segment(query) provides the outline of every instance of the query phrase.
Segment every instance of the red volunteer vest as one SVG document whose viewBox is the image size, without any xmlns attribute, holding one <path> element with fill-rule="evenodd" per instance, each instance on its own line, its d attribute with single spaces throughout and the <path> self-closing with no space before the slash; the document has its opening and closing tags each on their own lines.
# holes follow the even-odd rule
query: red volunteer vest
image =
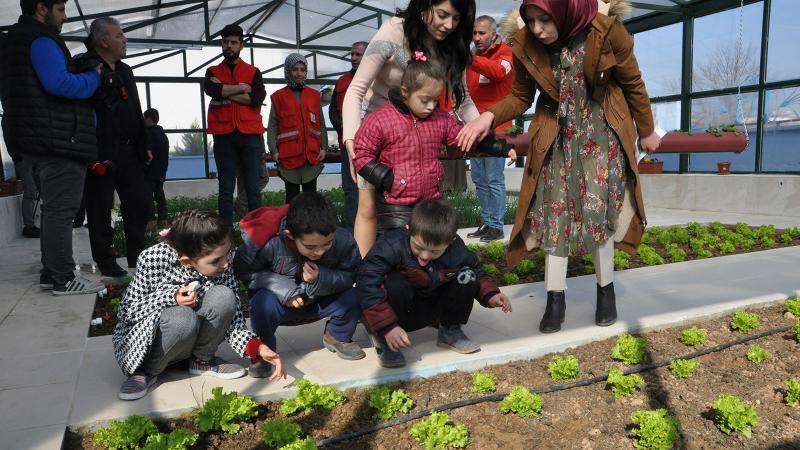
<svg viewBox="0 0 800 450">
<path fill-rule="evenodd" d="M 337 102 L 336 107 L 341 116 L 343 109 L 343 104 L 345 96 L 349 86 L 352 81 L 354 72 L 350 71 L 341 76 L 337 81 L 335 88 L 336 98 Z M 340 149 L 344 150 L 344 144 L 341 139 L 341 135 L 339 135 L 338 138 Z"/>
<path fill-rule="evenodd" d="M 279 165 L 285 169 L 292 169 L 300 167 L 307 161 L 313 165 L 318 164 L 321 143 L 320 110 L 320 92 L 307 86 L 302 89 L 299 104 L 292 89 L 287 86 L 277 91 L 271 95 L 271 100 L 278 116 L 278 129 L 276 139 L 279 155 Z"/>
<path fill-rule="evenodd" d="M 227 99 L 219 101 L 212 100 L 209 104 L 208 115 L 208 133 L 213 135 L 233 133 L 236 129 L 243 134 L 264 134 L 264 128 L 260 108 L 234 102 Z M 220 80 L 222 84 L 231 85 L 242 83 L 250 85 L 253 81 L 257 68 L 239 59 L 232 74 L 226 62 L 210 68 L 212 75 Z"/>
</svg>

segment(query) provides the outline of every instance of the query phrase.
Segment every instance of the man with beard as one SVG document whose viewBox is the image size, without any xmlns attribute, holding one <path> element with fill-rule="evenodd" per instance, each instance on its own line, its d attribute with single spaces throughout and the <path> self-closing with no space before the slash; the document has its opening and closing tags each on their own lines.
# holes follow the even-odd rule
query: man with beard
<svg viewBox="0 0 800 450">
<path fill-rule="evenodd" d="M 228 222 L 232 222 L 233 208 L 232 200 L 238 166 L 242 173 L 247 194 L 248 212 L 261 206 L 260 189 L 260 168 L 263 164 L 264 146 L 263 137 L 264 129 L 260 108 L 266 94 L 261 73 L 257 68 L 241 60 L 239 56 L 243 46 L 243 29 L 237 25 L 226 25 L 221 32 L 222 46 L 224 61 L 208 69 L 205 76 L 204 91 L 211 99 L 208 110 L 208 133 L 214 135 L 214 156 L 218 171 L 219 193 L 218 201 L 219 215 Z"/>
<path fill-rule="evenodd" d="M 483 15 L 476 19 L 473 30 L 473 42 L 475 49 L 471 65 L 467 69 L 467 87 L 476 106 L 481 113 L 511 92 L 514 76 L 511 48 L 499 39 L 496 22 L 492 17 Z M 479 237 L 481 241 L 488 242 L 504 238 L 503 226 L 506 207 L 506 195 L 504 173 L 505 158 L 484 157 L 471 159 L 471 176 L 480 202 L 483 225 L 474 232 L 468 234 L 467 237 Z M 497 126 L 496 131 L 501 131 L 511 125 L 511 121 Z"/>
<path fill-rule="evenodd" d="M 333 92 L 329 109 L 329 117 L 337 133 L 341 158 L 341 170 L 342 186 L 345 196 L 345 226 L 352 230 L 354 226 L 358 203 L 358 196 L 356 184 L 351 175 L 349 156 L 342 141 L 343 127 L 341 114 L 345 95 L 354 75 L 358 68 L 368 43 L 363 40 L 352 44 L 350 55 L 352 68 L 338 79 Z"/>
<path fill-rule="evenodd" d="M 114 230 L 111 221 L 115 190 L 120 200 L 120 209 L 126 245 L 127 267 L 134 268 L 145 243 L 144 238 L 147 222 L 152 212 L 152 193 L 145 182 L 145 163 L 152 159 L 152 153 L 148 149 L 147 135 L 137 89 L 131 68 L 121 60 L 126 56 L 127 39 L 117 20 L 109 17 L 95 19 L 90 26 L 90 34 L 86 41 L 89 52 L 76 58 L 94 65 L 95 60 L 102 64 L 101 85 L 92 99 L 97 118 L 98 161 L 91 166 L 86 180 L 85 200 L 92 256 L 102 274 L 111 277 L 127 276 L 127 271 L 118 265 L 113 247 Z"/>
<path fill-rule="evenodd" d="M 97 158 L 97 145 L 91 106 L 87 100 L 100 84 L 100 68 L 95 65 L 79 74 L 67 47 L 59 35 L 66 19 L 65 8 L 66 0 L 20 0 L 21 14 L 17 23 L 10 28 L 0 48 L 0 99 L 4 111 L 2 126 L 5 141 L 11 155 L 21 155 L 30 166 L 38 183 L 42 201 L 41 260 L 40 288 L 52 290 L 54 295 L 94 293 L 103 289 L 103 285 L 75 275 L 72 251 L 72 223 L 80 205 L 86 173 L 86 164 Z"/>
</svg>

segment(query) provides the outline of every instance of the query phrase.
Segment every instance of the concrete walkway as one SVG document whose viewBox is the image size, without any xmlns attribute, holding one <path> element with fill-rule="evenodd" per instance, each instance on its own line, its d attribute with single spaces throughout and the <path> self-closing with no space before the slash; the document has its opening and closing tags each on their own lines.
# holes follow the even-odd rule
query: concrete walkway
<svg viewBox="0 0 800 450">
<path fill-rule="evenodd" d="M 436 374 L 453 370 L 472 370 L 506 361 L 531 358 L 631 331 L 669 326 L 750 306 L 775 302 L 800 293 L 800 283 L 796 269 L 800 261 L 800 248 L 782 249 L 618 272 L 615 280 L 620 316 L 617 324 L 603 329 L 593 325 L 595 289 L 593 275 L 569 279 L 567 319 L 561 332 L 543 336 L 536 328 L 544 308 L 545 291 L 541 283 L 502 288 L 512 299 L 514 312 L 507 315 L 477 306 L 465 331 L 483 347 L 480 353 L 461 355 L 435 347 L 436 331 L 430 328 L 411 333 L 413 346 L 404 352 L 409 365 L 400 369 L 379 369 L 374 351 L 369 348 L 366 359 L 347 363 L 321 347 L 322 322 L 300 327 L 285 327 L 280 330 L 278 345 L 290 376 L 277 384 L 247 377 L 229 381 L 189 376 L 181 372 L 166 372 L 146 397 L 136 402 L 119 402 L 116 392 L 124 378 L 113 358 L 110 337 L 86 339 L 95 296 L 54 297 L 38 289 L 38 240 L 18 239 L 0 249 L 0 409 L 0 449 L 61 448 L 65 426 L 93 425 L 134 414 L 171 415 L 194 408 L 208 398 L 213 387 L 222 386 L 225 391 L 235 390 L 264 400 L 292 395 L 292 380 L 301 377 L 342 388 Z M 779 227 L 800 225 L 800 217 L 766 217 L 671 210 L 650 210 L 650 225 L 682 224 L 690 221 L 758 224 L 771 223 Z M 89 262 L 87 230 L 76 230 L 76 252 L 79 262 Z M 365 347 L 369 343 L 361 326 L 354 338 Z M 226 344 L 219 354 L 235 359 Z"/>
</svg>

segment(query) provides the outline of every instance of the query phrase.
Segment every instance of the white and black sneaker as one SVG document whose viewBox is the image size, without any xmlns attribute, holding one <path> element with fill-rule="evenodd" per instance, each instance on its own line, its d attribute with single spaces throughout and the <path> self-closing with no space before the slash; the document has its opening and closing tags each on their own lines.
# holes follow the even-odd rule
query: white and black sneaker
<svg viewBox="0 0 800 450">
<path fill-rule="evenodd" d="M 90 294 L 97 293 L 106 288 L 102 283 L 89 280 L 80 276 L 77 276 L 66 284 L 54 282 L 52 291 L 53 295 L 61 296 L 62 295 L 71 295 Z"/>
</svg>

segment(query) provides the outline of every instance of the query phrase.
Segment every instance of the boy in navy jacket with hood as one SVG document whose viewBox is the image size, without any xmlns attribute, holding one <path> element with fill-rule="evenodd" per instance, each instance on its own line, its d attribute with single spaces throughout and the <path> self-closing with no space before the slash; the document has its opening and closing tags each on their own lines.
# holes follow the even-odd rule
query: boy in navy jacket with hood
<svg viewBox="0 0 800 450">
<path fill-rule="evenodd" d="M 310 192 L 300 194 L 288 205 L 258 208 L 244 217 L 240 222 L 244 244 L 237 250 L 234 262 L 234 272 L 251 292 L 256 291 L 250 301 L 250 315 L 252 328 L 266 345 L 277 352 L 275 333 L 279 325 L 296 325 L 328 318 L 322 344 L 343 359 L 353 360 L 365 357 L 365 353 L 352 339 L 361 311 L 353 284 L 361 258 L 354 237 L 346 230 L 336 226 L 336 218 L 333 209 L 321 194 Z M 251 367 L 250 371 L 253 376 L 267 376 L 271 365 L 255 363 L 264 367 Z"/>
</svg>

